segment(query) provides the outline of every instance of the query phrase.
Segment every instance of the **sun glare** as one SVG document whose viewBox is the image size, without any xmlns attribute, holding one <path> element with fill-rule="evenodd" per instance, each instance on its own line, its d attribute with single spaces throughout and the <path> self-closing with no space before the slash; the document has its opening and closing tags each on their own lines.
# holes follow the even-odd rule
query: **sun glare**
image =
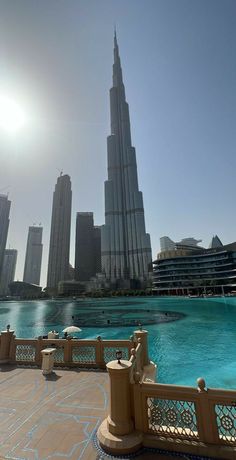
<svg viewBox="0 0 236 460">
<path fill-rule="evenodd" d="M 10 98 L 6 96 L 0 95 L 0 127 L 6 131 L 10 133 L 16 133 L 22 128 L 25 123 L 26 119 L 24 112 L 14 99 Z"/>
</svg>

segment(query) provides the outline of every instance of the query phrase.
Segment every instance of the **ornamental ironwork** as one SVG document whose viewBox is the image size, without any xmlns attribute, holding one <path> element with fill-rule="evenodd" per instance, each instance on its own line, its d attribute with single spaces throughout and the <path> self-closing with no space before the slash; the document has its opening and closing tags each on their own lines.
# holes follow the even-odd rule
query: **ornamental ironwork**
<svg viewBox="0 0 236 460">
<path fill-rule="evenodd" d="M 128 347 L 113 347 L 105 346 L 104 349 L 104 362 L 107 363 L 111 361 L 116 360 L 116 353 L 118 349 L 122 352 L 122 359 L 128 360 L 129 358 L 129 351 Z"/>
<path fill-rule="evenodd" d="M 95 346 L 81 346 L 79 347 L 73 347 L 72 352 L 72 360 L 73 362 L 82 363 L 96 363 L 96 350 Z"/>
<path fill-rule="evenodd" d="M 236 445 L 236 409 L 235 405 L 226 405 L 220 404 L 222 405 L 215 405 L 216 420 L 217 424 L 219 437 L 222 442 L 226 444 Z"/>
<path fill-rule="evenodd" d="M 184 425 L 185 424 L 187 427 L 192 425 L 193 421 L 193 415 L 187 408 L 185 411 L 184 409 L 182 413 L 181 414 L 181 419 Z"/>
<path fill-rule="evenodd" d="M 154 398 L 147 398 L 148 414 L 149 431 L 155 434 L 166 436 L 171 436 L 188 439 L 198 439 L 199 435 L 198 434 L 195 403 L 191 401 L 173 400 Z"/>
<path fill-rule="evenodd" d="M 150 415 L 149 420 L 150 424 L 153 425 L 158 425 L 158 426 L 163 424 L 164 416 L 162 409 L 156 405 L 153 405 L 149 415 Z"/>
<path fill-rule="evenodd" d="M 33 345 L 23 344 L 20 344 L 16 345 L 16 361 L 33 362 L 35 362 L 36 347 Z"/>
<path fill-rule="evenodd" d="M 177 414 L 175 410 L 173 409 L 168 409 L 166 412 L 166 418 L 169 423 L 169 424 L 174 425 L 176 424 L 177 420 Z"/>
<path fill-rule="evenodd" d="M 64 349 L 63 347 L 59 347 L 57 348 L 56 349 L 56 350 L 54 354 L 54 362 L 57 363 L 64 363 Z"/>
</svg>

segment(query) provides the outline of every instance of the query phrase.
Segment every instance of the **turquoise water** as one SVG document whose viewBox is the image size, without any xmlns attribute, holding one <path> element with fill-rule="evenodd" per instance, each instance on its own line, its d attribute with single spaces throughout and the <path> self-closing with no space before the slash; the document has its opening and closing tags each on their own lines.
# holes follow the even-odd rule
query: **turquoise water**
<svg viewBox="0 0 236 460">
<path fill-rule="evenodd" d="M 99 335 L 105 339 L 129 338 L 140 320 L 149 333 L 149 353 L 152 360 L 158 364 L 158 382 L 169 383 L 195 386 L 197 377 L 205 377 L 207 387 L 236 388 L 236 298 L 221 298 L 199 299 L 155 297 L 139 298 L 123 298 L 71 301 L 67 300 L 14 302 L 0 302 L 0 329 L 5 329 L 8 322 L 15 331 L 17 337 L 34 337 L 40 335 L 46 335 L 49 330 L 55 329 L 62 333 L 63 328 L 74 323 L 83 328 L 78 337 L 83 338 L 94 338 Z M 180 312 L 180 319 L 174 321 L 150 324 L 150 322 L 176 318 Z"/>
</svg>

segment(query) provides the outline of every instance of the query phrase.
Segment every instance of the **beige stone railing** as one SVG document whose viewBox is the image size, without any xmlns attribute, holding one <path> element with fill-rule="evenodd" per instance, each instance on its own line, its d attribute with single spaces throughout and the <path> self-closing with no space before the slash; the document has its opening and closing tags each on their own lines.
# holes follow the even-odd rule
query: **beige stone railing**
<svg viewBox="0 0 236 460">
<path fill-rule="evenodd" d="M 129 361 L 122 360 L 120 366 L 116 361 L 110 362 L 107 366 L 110 378 L 111 394 L 110 414 L 101 425 L 98 432 L 98 438 L 102 447 L 109 453 L 124 454 L 135 451 L 142 446 L 151 447 L 172 451 L 210 456 L 215 458 L 236 460 L 236 390 L 206 389 L 204 379 L 198 379 L 196 388 L 190 387 L 155 383 L 155 365 L 148 360 L 147 331 L 135 331 L 136 343 L 136 348 L 131 350 L 131 356 Z M 121 431 L 121 420 L 123 426 L 127 427 L 126 431 Z M 129 376 L 129 389 L 127 385 L 127 372 Z M 120 415 L 126 413 L 126 417 Z"/>
<path fill-rule="evenodd" d="M 2 332 L 0 338 L 0 362 L 41 366 L 42 361 L 41 350 L 50 347 L 56 348 L 55 357 L 56 366 L 71 367 L 76 366 L 80 367 L 103 368 L 107 367 L 110 380 L 110 414 L 101 425 L 98 432 L 98 438 L 102 447 L 110 453 L 123 454 L 135 451 L 142 446 L 152 447 L 231 460 L 236 460 L 236 391 L 206 388 L 204 380 L 199 378 L 196 388 L 190 387 L 155 383 L 156 366 L 148 359 L 148 350 L 147 331 L 135 331 L 134 337 L 129 340 L 101 340 L 100 336 L 96 340 L 40 339 L 24 339 L 16 338 L 13 331 L 8 330 Z M 116 354 L 117 348 L 123 352 L 121 362 L 117 361 Z"/>
<path fill-rule="evenodd" d="M 108 362 L 115 359 L 117 349 L 121 350 L 124 359 L 129 359 L 131 354 L 131 350 L 135 345 L 133 340 L 103 340 L 99 337 L 94 340 L 62 339 L 24 339 L 15 337 L 13 331 L 2 331 L 0 338 L 0 359 L 1 362 L 8 362 L 14 364 L 26 364 L 30 365 L 41 366 L 42 362 L 42 355 L 41 351 L 46 348 L 51 347 L 56 348 L 55 357 L 55 366 L 70 367 L 88 367 L 105 369 Z"/>
<path fill-rule="evenodd" d="M 198 388 L 144 382 L 141 384 L 134 384 L 134 398 L 138 403 L 134 405 L 135 428 L 143 433 L 143 444 L 168 449 L 174 449 L 192 453 L 196 453 L 196 448 L 201 454 L 210 455 L 220 458 L 236 458 L 236 391 L 215 389 L 206 389 L 204 379 L 198 379 Z"/>
</svg>

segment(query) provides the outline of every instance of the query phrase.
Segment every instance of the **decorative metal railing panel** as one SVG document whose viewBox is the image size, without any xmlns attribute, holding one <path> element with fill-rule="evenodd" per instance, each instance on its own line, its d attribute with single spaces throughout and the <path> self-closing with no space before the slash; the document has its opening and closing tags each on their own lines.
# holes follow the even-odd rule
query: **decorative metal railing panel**
<svg viewBox="0 0 236 460">
<path fill-rule="evenodd" d="M 104 362 L 107 363 L 113 360 L 116 360 L 116 351 L 118 350 L 122 352 L 122 359 L 128 360 L 129 358 L 129 351 L 128 347 L 122 347 L 116 346 L 118 347 L 113 347 L 105 346 L 104 349 Z"/>
<path fill-rule="evenodd" d="M 57 363 L 64 363 L 64 348 L 62 347 L 57 347 L 54 356 L 54 362 Z"/>
<path fill-rule="evenodd" d="M 72 350 L 72 361 L 76 363 L 83 363 L 81 364 L 88 363 L 95 364 L 96 362 L 96 347 L 94 346 L 82 346 L 78 347 L 73 347 Z"/>
<path fill-rule="evenodd" d="M 15 355 L 16 361 L 33 362 L 35 362 L 36 347 L 33 345 L 29 344 L 20 344 L 16 345 L 16 353 Z"/>
<path fill-rule="evenodd" d="M 223 443 L 232 445 L 236 445 L 236 406 L 232 405 L 216 404 L 215 407 L 216 418 L 218 430 L 219 438 Z"/>
<path fill-rule="evenodd" d="M 188 439 L 199 439 L 196 417 L 196 410 L 194 402 L 189 401 L 152 398 L 147 398 L 148 412 L 148 422 L 149 430 L 154 434 L 165 436 L 170 436 Z"/>
</svg>

